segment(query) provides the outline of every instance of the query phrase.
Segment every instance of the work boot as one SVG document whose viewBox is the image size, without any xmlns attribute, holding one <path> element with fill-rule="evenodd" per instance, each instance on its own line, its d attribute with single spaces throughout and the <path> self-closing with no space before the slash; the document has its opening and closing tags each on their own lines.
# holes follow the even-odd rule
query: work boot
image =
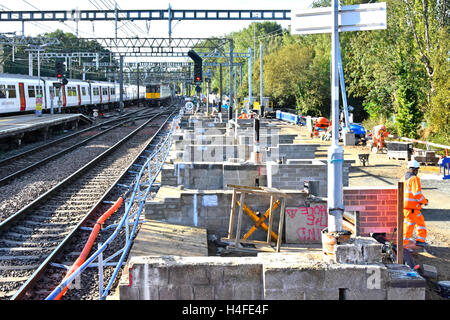
<svg viewBox="0 0 450 320">
<path fill-rule="evenodd" d="M 429 244 L 425 242 L 420 241 L 416 241 L 416 246 L 425 247 L 429 247 Z"/>
</svg>

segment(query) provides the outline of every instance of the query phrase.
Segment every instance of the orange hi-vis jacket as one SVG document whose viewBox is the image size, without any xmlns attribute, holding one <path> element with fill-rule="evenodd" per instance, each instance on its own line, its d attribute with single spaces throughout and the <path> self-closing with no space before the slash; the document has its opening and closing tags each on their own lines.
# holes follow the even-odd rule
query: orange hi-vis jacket
<svg viewBox="0 0 450 320">
<path fill-rule="evenodd" d="M 417 176 L 411 175 L 407 175 L 405 178 L 406 181 L 404 185 L 404 209 L 409 209 L 420 210 L 423 204 L 427 204 L 427 200 L 422 193 L 420 180 Z"/>
</svg>

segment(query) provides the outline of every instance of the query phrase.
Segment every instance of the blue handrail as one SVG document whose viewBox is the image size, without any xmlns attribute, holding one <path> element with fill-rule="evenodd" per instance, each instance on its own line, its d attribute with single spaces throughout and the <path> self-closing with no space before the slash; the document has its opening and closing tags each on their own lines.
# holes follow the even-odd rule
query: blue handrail
<svg viewBox="0 0 450 320">
<path fill-rule="evenodd" d="M 98 250 L 91 255 L 78 269 L 65 280 L 58 285 L 44 300 L 54 300 L 59 294 L 61 292 L 72 283 L 74 279 L 82 273 L 107 247 L 118 235 L 122 227 L 125 225 L 128 235 L 128 220 L 131 208 L 136 198 L 140 184 L 139 183 L 145 170 L 148 168 L 149 172 L 149 181 L 148 186 L 145 191 L 144 196 L 139 199 L 139 206 L 131 234 L 127 237 L 125 247 L 108 284 L 100 298 L 100 300 L 104 300 L 107 296 L 114 282 L 118 272 L 131 246 L 139 221 L 140 214 L 145 203 L 145 200 L 149 193 L 153 183 L 161 169 L 169 152 L 172 139 L 172 135 L 176 128 L 176 125 L 184 112 L 182 108 L 179 113 L 172 121 L 171 128 L 166 138 L 150 156 L 142 167 L 138 175 L 136 175 L 136 180 L 129 202 L 125 201 L 125 213 L 113 233 Z M 151 174 L 151 162 L 163 150 L 164 154 L 154 175 Z"/>
</svg>

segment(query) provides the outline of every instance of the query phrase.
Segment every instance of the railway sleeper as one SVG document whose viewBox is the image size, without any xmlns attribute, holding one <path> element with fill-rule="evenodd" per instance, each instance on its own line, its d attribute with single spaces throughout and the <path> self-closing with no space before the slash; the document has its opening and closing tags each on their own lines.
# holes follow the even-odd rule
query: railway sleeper
<svg viewBox="0 0 450 320">
<path fill-rule="evenodd" d="M 37 238 L 44 238 L 42 239 L 51 238 L 60 238 L 65 235 L 70 233 L 70 231 L 67 231 L 59 233 L 51 234 L 47 233 L 41 234 L 22 234 L 14 232 L 9 231 L 5 233 L 4 236 L 20 238 L 26 238 L 24 239 L 32 238 L 36 239 Z"/>
</svg>

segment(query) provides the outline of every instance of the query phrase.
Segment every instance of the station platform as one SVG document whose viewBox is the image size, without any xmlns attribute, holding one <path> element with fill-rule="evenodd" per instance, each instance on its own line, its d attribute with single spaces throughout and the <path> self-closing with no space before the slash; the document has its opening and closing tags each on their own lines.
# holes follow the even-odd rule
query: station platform
<svg viewBox="0 0 450 320">
<path fill-rule="evenodd" d="M 28 114 L 26 115 L 19 115 L 0 118 L 0 139 L 15 136 L 20 136 L 28 132 L 39 130 L 48 130 L 48 128 L 55 126 L 71 124 L 77 126 L 79 121 L 89 123 L 93 122 L 90 119 L 82 114 L 43 114 L 39 117 L 33 114 Z"/>
</svg>

